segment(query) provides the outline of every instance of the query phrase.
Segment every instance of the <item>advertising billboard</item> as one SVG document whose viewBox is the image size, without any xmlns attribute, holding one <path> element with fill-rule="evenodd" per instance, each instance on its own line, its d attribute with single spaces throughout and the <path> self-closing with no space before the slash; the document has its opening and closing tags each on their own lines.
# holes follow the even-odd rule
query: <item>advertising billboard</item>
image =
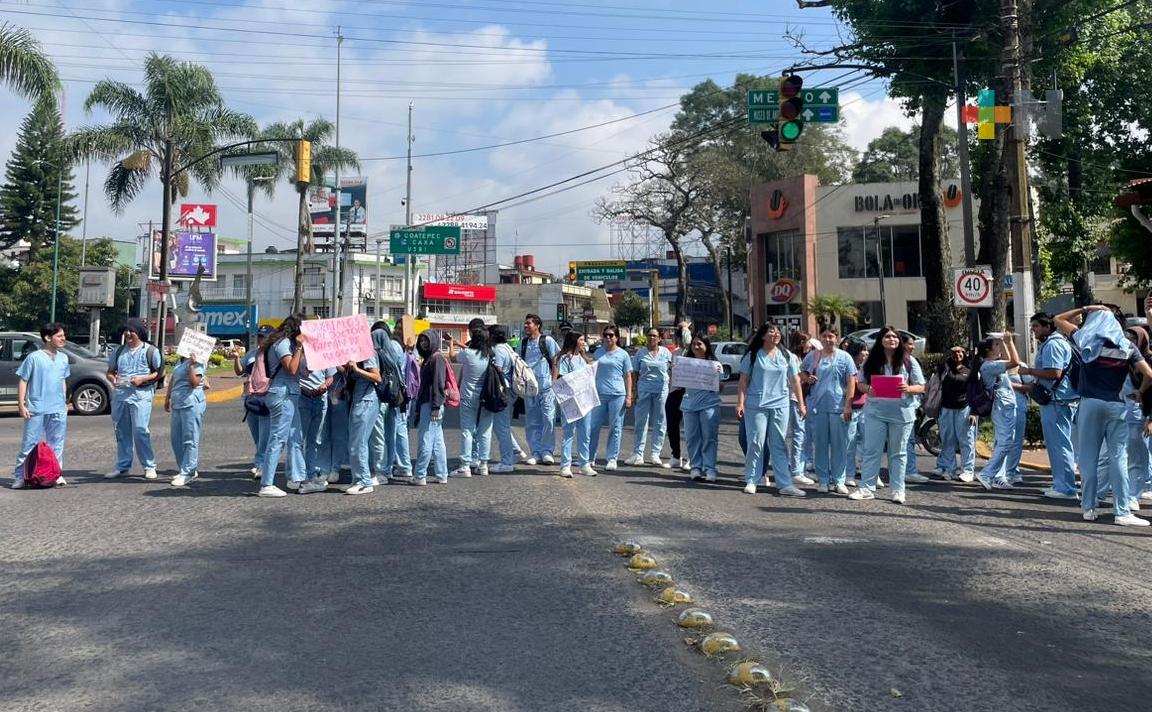
<svg viewBox="0 0 1152 712">
<path fill-rule="evenodd" d="M 240 336 L 245 334 L 247 329 L 247 322 L 245 318 L 246 304 L 206 304 L 202 306 L 199 315 L 199 321 L 205 325 L 206 331 L 210 336 L 219 337 Z M 251 324 L 258 324 L 258 306 L 254 304 L 252 308 Z"/>
<path fill-rule="evenodd" d="M 217 243 L 215 232 L 178 231 L 170 234 L 169 245 L 168 280 L 191 280 L 195 278 L 202 264 L 205 271 L 202 281 L 216 281 L 216 265 Z M 149 279 L 158 279 L 160 275 L 161 251 L 161 231 L 154 231 L 152 242 L 152 256 L 149 267 Z"/>
<path fill-rule="evenodd" d="M 341 232 L 348 235 L 351 249 L 365 249 L 367 228 L 367 177 L 342 177 L 340 181 L 341 187 L 339 192 Z M 332 245 L 335 232 L 337 192 L 332 185 L 309 186 L 307 198 L 309 210 L 313 226 L 313 237 L 317 245 Z"/>
<path fill-rule="evenodd" d="M 459 227 L 463 230 L 488 230 L 488 215 L 471 215 L 447 213 L 415 213 L 413 217 L 413 225 L 430 226 L 454 226 Z"/>
<path fill-rule="evenodd" d="M 496 288 L 492 286 L 431 283 L 424 283 L 423 288 L 423 295 L 426 300 L 441 300 L 464 301 L 493 302 L 496 300 Z"/>
</svg>

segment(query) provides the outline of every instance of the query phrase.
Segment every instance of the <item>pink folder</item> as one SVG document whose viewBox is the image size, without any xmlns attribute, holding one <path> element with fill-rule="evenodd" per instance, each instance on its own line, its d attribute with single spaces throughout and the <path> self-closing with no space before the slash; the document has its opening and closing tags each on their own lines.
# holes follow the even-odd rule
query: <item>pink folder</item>
<svg viewBox="0 0 1152 712">
<path fill-rule="evenodd" d="M 873 390 L 872 397 L 876 398 L 899 399 L 903 397 L 899 387 L 904 383 L 904 376 L 878 376 L 871 376 L 870 383 Z"/>
</svg>

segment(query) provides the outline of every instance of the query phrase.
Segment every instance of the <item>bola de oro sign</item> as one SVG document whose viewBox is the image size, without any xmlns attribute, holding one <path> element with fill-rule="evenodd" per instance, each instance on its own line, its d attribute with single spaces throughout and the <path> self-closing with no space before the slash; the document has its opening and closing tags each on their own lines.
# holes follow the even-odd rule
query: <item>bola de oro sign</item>
<svg viewBox="0 0 1152 712">
<path fill-rule="evenodd" d="M 395 254 L 454 255 L 460 254 L 460 238 L 461 228 L 457 226 L 430 226 L 418 228 L 395 229 L 390 232 L 390 253 Z"/>
</svg>

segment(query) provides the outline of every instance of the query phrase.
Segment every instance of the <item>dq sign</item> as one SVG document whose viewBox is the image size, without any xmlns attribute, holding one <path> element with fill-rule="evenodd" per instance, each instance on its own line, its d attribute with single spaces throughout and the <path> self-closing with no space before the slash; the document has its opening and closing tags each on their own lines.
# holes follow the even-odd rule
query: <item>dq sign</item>
<svg viewBox="0 0 1152 712">
<path fill-rule="evenodd" d="M 790 303 L 799 290 L 797 281 L 789 279 L 779 279 L 768 284 L 768 293 L 769 299 L 774 303 L 781 304 Z"/>
</svg>

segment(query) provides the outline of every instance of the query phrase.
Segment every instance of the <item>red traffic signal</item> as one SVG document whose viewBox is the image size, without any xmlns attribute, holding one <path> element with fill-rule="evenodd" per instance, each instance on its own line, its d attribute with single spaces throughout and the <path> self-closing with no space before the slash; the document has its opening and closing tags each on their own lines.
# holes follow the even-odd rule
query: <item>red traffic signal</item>
<svg viewBox="0 0 1152 712">
<path fill-rule="evenodd" d="M 791 98 L 797 96 L 800 92 L 803 85 L 803 81 L 802 77 L 796 75 L 792 75 L 783 78 L 780 83 L 779 90 L 782 98 Z"/>
</svg>

